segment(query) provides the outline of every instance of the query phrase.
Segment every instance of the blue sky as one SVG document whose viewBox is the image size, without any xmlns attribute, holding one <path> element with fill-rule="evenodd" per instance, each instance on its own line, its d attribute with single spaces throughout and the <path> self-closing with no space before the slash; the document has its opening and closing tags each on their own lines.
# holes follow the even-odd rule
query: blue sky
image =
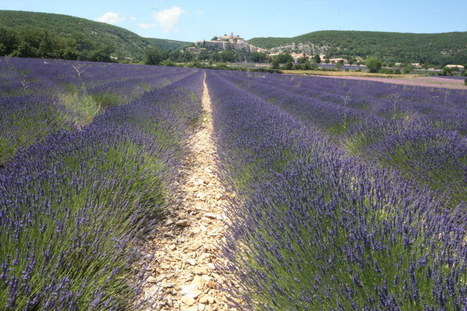
<svg viewBox="0 0 467 311">
<path fill-rule="evenodd" d="M 467 10 L 467 0 L 436 0 L 412 1 L 408 0 L 358 1 L 337 0 L 331 1 L 312 0 L 308 1 L 244 0 L 204 0 L 155 1 L 151 0 L 115 1 L 83 0 L 18 0 L 10 1 L 0 0 L 0 10 L 18 10 L 65 14 L 110 23 L 127 29 L 143 36 L 188 41 L 210 39 L 214 36 L 233 32 L 247 39 L 260 36 L 294 36 L 317 30 L 358 30 L 431 33 L 457 31 L 467 31 L 467 20 L 464 15 Z"/>
</svg>

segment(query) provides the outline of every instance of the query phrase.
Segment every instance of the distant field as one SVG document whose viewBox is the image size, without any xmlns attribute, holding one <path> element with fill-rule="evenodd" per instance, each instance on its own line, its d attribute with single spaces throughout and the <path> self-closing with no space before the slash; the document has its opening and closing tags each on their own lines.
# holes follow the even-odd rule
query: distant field
<svg viewBox="0 0 467 311">
<path fill-rule="evenodd" d="M 283 70 L 284 74 L 317 76 L 322 76 L 336 78 L 340 78 L 362 80 L 375 81 L 389 83 L 411 85 L 416 86 L 437 87 L 457 89 L 467 89 L 463 79 L 455 79 L 439 76 L 423 76 L 412 74 L 399 74 L 401 75 L 375 73 L 348 71 L 350 72 L 336 71 L 321 71 L 309 70 L 305 71 L 301 70 Z"/>
<path fill-rule="evenodd" d="M 403 78 L 410 77 L 416 77 L 419 75 L 409 74 L 403 74 L 397 75 L 393 74 L 371 73 L 367 72 L 345 71 L 332 71 L 310 70 L 281 70 L 286 74 L 308 75 L 331 76 L 343 76 L 348 77 L 346 76 L 369 77 L 380 78 L 405 77 Z"/>
</svg>

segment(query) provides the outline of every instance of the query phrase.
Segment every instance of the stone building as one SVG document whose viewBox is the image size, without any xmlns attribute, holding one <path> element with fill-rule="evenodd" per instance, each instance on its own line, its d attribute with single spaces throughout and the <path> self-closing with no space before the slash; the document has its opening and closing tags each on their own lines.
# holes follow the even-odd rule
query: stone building
<svg viewBox="0 0 467 311">
<path fill-rule="evenodd" d="M 259 48 L 246 42 L 246 40 L 238 35 L 231 34 L 229 35 L 225 34 L 224 36 L 214 37 L 213 40 L 206 40 L 194 42 L 198 47 L 205 46 L 217 47 L 223 50 L 231 49 L 240 50 L 244 50 L 251 53 L 254 52 L 260 52 L 264 53 L 268 51 L 267 50 Z"/>
</svg>

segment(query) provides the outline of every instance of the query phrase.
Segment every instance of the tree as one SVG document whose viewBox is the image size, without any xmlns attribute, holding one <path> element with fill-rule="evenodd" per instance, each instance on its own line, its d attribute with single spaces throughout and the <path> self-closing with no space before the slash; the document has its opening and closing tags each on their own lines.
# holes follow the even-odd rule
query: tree
<svg viewBox="0 0 467 311">
<path fill-rule="evenodd" d="M 411 72 L 414 68 L 411 64 L 407 63 L 409 64 L 405 64 L 403 67 L 403 73 L 407 74 Z"/>
<path fill-rule="evenodd" d="M 442 75 L 447 76 L 452 76 L 453 68 L 445 67 L 443 67 Z"/>
<path fill-rule="evenodd" d="M 343 60 L 339 60 L 335 65 L 335 68 L 338 70 L 342 70 L 344 66 L 344 62 Z"/>
<path fill-rule="evenodd" d="M 78 58 L 78 54 L 76 50 L 70 47 L 66 47 L 65 49 L 61 51 L 61 57 L 68 60 L 75 60 Z"/>
<path fill-rule="evenodd" d="M 312 69 L 312 66 L 309 60 L 306 60 L 306 62 L 299 62 L 293 65 L 293 69 L 298 70 L 308 70 Z"/>
<path fill-rule="evenodd" d="M 282 69 L 287 70 L 292 70 L 293 68 L 293 61 L 290 61 L 290 60 L 286 62 L 282 67 Z"/>
<path fill-rule="evenodd" d="M 378 72 L 378 70 L 380 70 L 382 66 L 382 63 L 380 59 L 376 57 L 368 57 L 366 61 L 366 66 L 369 71 L 369 72 L 374 73 Z"/>
<path fill-rule="evenodd" d="M 268 58 L 266 54 L 258 52 L 255 52 L 251 53 L 251 60 L 256 63 L 266 63 Z"/>
<path fill-rule="evenodd" d="M 315 63 L 317 63 L 317 64 L 321 62 L 321 60 L 320 55 L 316 54 L 313 58 Z"/>
<path fill-rule="evenodd" d="M 177 65 L 169 58 L 170 59 L 166 59 L 164 60 L 159 64 L 162 66 L 167 66 L 172 67 Z"/>
<path fill-rule="evenodd" d="M 300 64 L 306 64 L 308 62 L 308 58 L 304 53 L 302 56 L 297 59 L 297 62 Z"/>
<path fill-rule="evenodd" d="M 292 62 L 292 64 L 294 60 L 292 56 L 288 53 L 280 53 L 279 55 L 275 56 L 280 64 L 286 64 L 284 63 Z"/>
<path fill-rule="evenodd" d="M 15 51 L 11 54 L 12 56 L 21 57 L 37 57 L 37 50 L 32 47 L 28 42 L 27 42 L 24 41 L 20 43 Z"/>
<path fill-rule="evenodd" d="M 0 56 L 7 55 L 8 55 L 13 52 L 16 47 L 18 43 L 18 39 L 16 33 L 12 30 L 6 27 L 0 26 L 0 46 L 3 48 L 0 48 Z"/>
<path fill-rule="evenodd" d="M 159 49 L 158 49 L 154 47 L 150 47 L 145 50 L 145 55 L 144 60 L 145 64 L 150 65 L 159 65 L 159 64 L 162 60 L 162 55 Z"/>
<path fill-rule="evenodd" d="M 195 58 L 193 54 L 189 52 L 184 52 L 182 55 L 181 60 L 185 62 L 189 62 L 193 60 Z"/>
<path fill-rule="evenodd" d="M 280 64 L 278 58 L 276 57 L 275 56 L 272 60 L 271 64 L 271 68 L 274 69 L 278 69 L 280 68 Z"/>
<path fill-rule="evenodd" d="M 48 58 L 56 58 L 56 43 L 49 35 L 47 31 L 45 31 L 42 36 L 42 38 L 39 44 L 38 52 L 38 56 Z"/>
<path fill-rule="evenodd" d="M 114 48 L 112 44 L 108 42 L 96 47 L 91 54 L 91 60 L 101 62 L 111 62 L 111 54 L 114 50 Z"/>
<path fill-rule="evenodd" d="M 294 64 L 293 68 L 297 70 L 307 70 L 311 69 L 311 64 L 309 59 L 304 53 L 302 56 L 298 58 L 296 64 Z"/>
<path fill-rule="evenodd" d="M 237 59 L 237 53 L 233 50 L 226 50 L 220 53 L 219 52 L 219 57 L 222 62 L 235 62 Z"/>
</svg>

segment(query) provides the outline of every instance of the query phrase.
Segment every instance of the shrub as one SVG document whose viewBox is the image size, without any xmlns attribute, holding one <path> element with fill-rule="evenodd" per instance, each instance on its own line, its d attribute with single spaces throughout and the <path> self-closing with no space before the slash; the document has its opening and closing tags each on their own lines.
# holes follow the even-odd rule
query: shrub
<svg viewBox="0 0 467 311">
<path fill-rule="evenodd" d="M 366 67 L 368 68 L 369 72 L 374 73 L 378 72 L 381 68 L 382 66 L 382 62 L 379 58 L 375 57 L 368 57 L 366 61 Z"/>
</svg>

